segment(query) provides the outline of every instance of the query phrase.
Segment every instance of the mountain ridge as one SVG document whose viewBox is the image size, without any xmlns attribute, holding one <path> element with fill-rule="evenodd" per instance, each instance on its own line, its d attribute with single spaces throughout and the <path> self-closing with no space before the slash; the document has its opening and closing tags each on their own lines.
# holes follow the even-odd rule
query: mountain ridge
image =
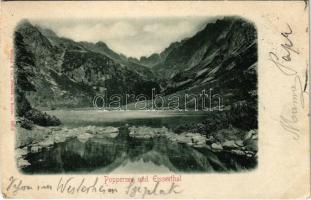
<svg viewBox="0 0 311 200">
<path fill-rule="evenodd" d="M 92 106 L 93 97 L 102 93 L 105 87 L 112 94 L 146 94 L 150 100 L 152 88 L 156 88 L 156 92 L 165 96 L 188 93 L 198 94 L 201 89 L 212 88 L 226 98 L 226 102 L 230 104 L 248 99 L 252 102 L 257 98 L 257 92 L 253 96 L 247 93 L 254 93 L 257 88 L 257 41 L 257 33 L 253 24 L 243 19 L 236 17 L 225 17 L 211 23 L 207 23 L 205 27 L 190 38 L 186 38 L 178 42 L 173 42 L 159 54 L 155 53 L 147 57 L 143 57 L 139 59 L 131 58 L 115 52 L 105 43 L 101 41 L 95 43 L 85 42 L 76 42 L 68 38 L 58 37 L 56 33 L 51 30 L 32 25 L 29 21 L 23 21 L 17 27 L 15 33 L 21 35 L 22 39 L 17 48 L 22 44 L 32 55 L 32 60 L 28 62 L 29 73 L 33 78 L 29 79 L 29 84 L 34 86 L 35 91 L 24 91 L 27 97 L 32 105 L 40 107 L 79 107 Z M 244 81 L 248 81 L 251 85 L 247 86 L 239 84 Z M 18 87 L 23 87 L 17 84 Z"/>
<path fill-rule="evenodd" d="M 149 87 L 158 88 L 157 84 L 153 79 L 152 72 L 147 69 L 138 68 L 137 66 L 127 66 L 107 56 L 101 52 L 90 51 L 85 44 L 77 43 L 69 39 L 57 37 L 50 31 L 45 30 L 46 37 L 40 30 L 27 21 L 23 21 L 16 27 L 15 35 L 21 35 L 20 42 L 14 46 L 19 49 L 22 44 L 32 55 L 32 59 L 28 64 L 33 77 L 29 82 L 36 87 L 36 91 L 25 91 L 27 98 L 34 106 L 79 106 L 92 105 L 92 99 L 96 94 L 100 94 L 104 87 L 109 87 L 112 94 L 133 93 L 135 94 L 140 93 L 142 84 L 152 91 Z M 17 87 L 22 87 L 21 85 L 17 84 Z M 97 45 L 102 46 L 101 42 Z"/>
</svg>

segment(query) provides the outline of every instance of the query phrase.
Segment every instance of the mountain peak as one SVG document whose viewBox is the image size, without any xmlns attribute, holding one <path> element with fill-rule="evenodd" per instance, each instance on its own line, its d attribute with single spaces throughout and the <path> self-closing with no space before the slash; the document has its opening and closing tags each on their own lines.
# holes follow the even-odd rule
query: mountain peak
<svg viewBox="0 0 311 200">
<path fill-rule="evenodd" d="M 101 41 L 95 43 L 96 46 L 109 49 L 108 45 L 105 43 Z"/>
<path fill-rule="evenodd" d="M 21 20 L 18 24 L 18 26 L 33 26 L 28 19 L 25 19 Z"/>
<path fill-rule="evenodd" d="M 45 36 L 48 37 L 58 37 L 56 33 L 50 29 L 41 27 L 41 26 L 36 25 L 35 27 Z"/>
<path fill-rule="evenodd" d="M 25 19 L 21 20 L 18 24 L 16 28 L 16 30 L 31 30 L 36 29 L 37 31 L 37 28 L 31 24 L 29 20 Z"/>
</svg>

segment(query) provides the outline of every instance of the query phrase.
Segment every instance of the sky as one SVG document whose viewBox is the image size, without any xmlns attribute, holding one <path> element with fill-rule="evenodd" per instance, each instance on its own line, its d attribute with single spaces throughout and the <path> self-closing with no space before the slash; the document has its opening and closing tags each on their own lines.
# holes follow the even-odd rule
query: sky
<svg viewBox="0 0 311 200">
<path fill-rule="evenodd" d="M 183 18 L 147 18 L 139 19 L 135 18 L 98 20 L 94 19 L 72 20 L 53 21 L 49 20 L 35 21 L 33 23 L 42 27 L 52 29 L 58 36 L 65 37 L 72 39 L 75 41 L 84 41 L 96 43 L 96 42 L 101 41 L 105 43 L 113 50 L 118 53 L 121 53 L 129 57 L 134 57 L 138 58 L 142 56 L 148 56 L 154 53 L 160 53 L 173 42 L 179 41 L 185 38 L 195 35 L 198 31 L 202 30 L 211 19 L 204 17 L 196 18 L 185 17 Z"/>
</svg>

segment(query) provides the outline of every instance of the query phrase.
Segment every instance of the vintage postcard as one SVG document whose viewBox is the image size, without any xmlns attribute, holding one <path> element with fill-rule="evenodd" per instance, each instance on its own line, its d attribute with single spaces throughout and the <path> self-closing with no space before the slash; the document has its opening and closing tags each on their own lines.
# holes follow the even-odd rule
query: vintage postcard
<svg viewBox="0 0 311 200">
<path fill-rule="evenodd" d="M 300 1 L 121 1 L 60 2 L 15 1 L 1 3 L 1 119 L 0 142 L 1 190 L 4 198 L 156 198 L 164 199 L 205 198 L 215 199 L 272 198 L 276 199 L 291 198 L 305 199 L 310 196 L 309 80 L 309 47 L 308 2 Z"/>
</svg>

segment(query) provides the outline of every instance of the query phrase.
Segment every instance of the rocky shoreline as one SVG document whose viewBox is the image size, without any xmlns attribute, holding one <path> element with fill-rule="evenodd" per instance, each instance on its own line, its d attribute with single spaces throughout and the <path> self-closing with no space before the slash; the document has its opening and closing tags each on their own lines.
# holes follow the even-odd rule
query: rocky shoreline
<svg viewBox="0 0 311 200">
<path fill-rule="evenodd" d="M 256 156 L 258 150 L 257 147 L 258 134 L 257 130 L 251 130 L 247 132 L 242 137 L 235 137 L 218 139 L 212 135 L 210 135 L 207 137 L 199 133 L 184 132 L 177 134 L 164 127 L 160 128 L 152 128 L 143 126 L 141 127 L 136 127 L 134 126 L 129 128 L 130 131 L 129 136 L 135 138 L 144 139 L 148 139 L 158 137 L 165 137 L 171 141 L 184 144 L 198 148 L 207 148 L 215 152 L 225 151 L 234 154 L 242 156 L 252 157 Z"/>
<path fill-rule="evenodd" d="M 170 141 L 190 146 L 196 148 L 206 148 L 214 152 L 228 152 L 240 156 L 253 157 L 257 156 L 257 143 L 258 135 L 257 130 L 252 130 L 236 136 L 232 137 L 232 135 L 219 138 L 218 135 L 221 134 L 226 135 L 225 130 L 221 133 L 217 132 L 213 135 L 206 136 L 199 133 L 184 132 L 177 134 L 165 127 L 159 128 L 153 128 L 145 126 L 140 126 L 138 127 L 132 126 L 128 128 L 130 137 L 138 139 L 153 139 L 157 137 L 164 137 Z M 65 142 L 76 137 L 80 142 L 84 143 L 93 137 L 102 139 L 106 138 L 115 139 L 119 134 L 119 128 L 109 126 L 105 127 L 89 126 L 76 128 L 56 127 L 44 127 L 37 126 L 30 130 L 25 129 L 18 127 L 17 138 L 15 147 L 16 149 L 16 154 L 17 166 L 21 168 L 31 165 L 25 158 L 28 153 L 37 153 L 45 149 L 51 148 L 54 144 Z"/>
<path fill-rule="evenodd" d="M 117 137 L 119 133 L 119 129 L 111 126 L 103 127 L 90 126 L 75 128 L 70 129 L 65 127 L 44 127 L 37 126 L 30 130 L 24 129 L 19 127 L 17 133 L 17 138 L 15 146 L 16 150 L 16 154 L 17 166 L 21 168 L 25 167 L 31 164 L 24 158 L 29 153 L 37 153 L 41 151 L 46 148 L 51 148 L 54 144 L 65 142 L 71 139 L 76 138 L 82 143 L 87 142 L 90 138 L 94 137 L 101 138 L 113 138 Z"/>
</svg>

